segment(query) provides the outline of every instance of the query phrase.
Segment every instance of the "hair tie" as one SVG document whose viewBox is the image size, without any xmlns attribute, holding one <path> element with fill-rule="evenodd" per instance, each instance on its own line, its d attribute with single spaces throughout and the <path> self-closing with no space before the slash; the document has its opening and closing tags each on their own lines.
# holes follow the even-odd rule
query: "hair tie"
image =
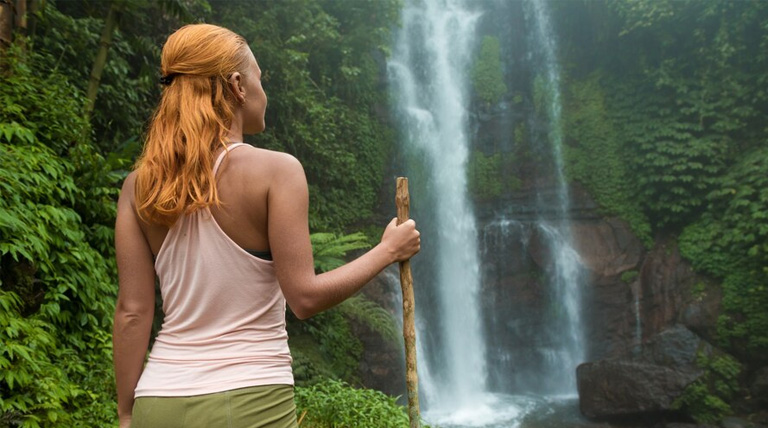
<svg viewBox="0 0 768 428">
<path fill-rule="evenodd" d="M 166 86 L 170 85 L 172 83 L 173 79 L 177 74 L 178 73 L 172 73 L 165 76 L 160 77 L 159 80 L 160 83 Z"/>
</svg>

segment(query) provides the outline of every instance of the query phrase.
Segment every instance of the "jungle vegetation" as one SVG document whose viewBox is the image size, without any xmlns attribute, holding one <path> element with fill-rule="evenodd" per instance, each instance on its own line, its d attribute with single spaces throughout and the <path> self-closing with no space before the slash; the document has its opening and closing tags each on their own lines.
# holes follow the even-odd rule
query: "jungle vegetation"
<svg viewBox="0 0 768 428">
<path fill-rule="evenodd" d="M 159 95 L 158 68 L 161 43 L 172 30 L 192 21 L 224 25 L 247 38 L 262 68 L 269 101 L 266 133 L 246 140 L 257 146 L 289 152 L 303 162 L 310 183 L 311 227 L 319 271 L 339 265 L 347 252 L 363 248 L 379 237 L 349 234 L 383 224 L 389 215 L 376 213 L 395 136 L 387 117 L 388 103 L 383 68 L 400 6 L 399 0 L 288 0 L 259 2 L 196 0 L 13 0 L 0 2 L 0 399 L 0 427 L 87 427 L 116 425 L 116 411 L 111 362 L 111 326 L 117 287 L 113 245 L 115 203 L 120 185 L 139 152 L 144 128 Z M 768 115 L 768 2 L 715 0 L 583 0 L 557 3 L 555 11 L 563 70 L 564 128 L 569 179 L 585 184 L 606 214 L 624 218 L 650 247 L 660 237 L 673 237 L 697 271 L 714 278 L 724 295 L 718 329 L 719 345 L 752 367 L 768 365 Z M 402 413 L 391 398 L 349 386 L 359 386 L 356 372 L 362 344 L 351 332 L 351 321 L 367 323 L 385 339 L 395 335 L 384 310 L 363 298 L 305 322 L 289 321 L 298 385 L 299 410 L 312 409 L 307 423 L 325 426 L 331 402 L 367 403 L 394 426 L 403 422 Z M 495 103 L 508 92 L 498 73 L 499 41 L 485 38 L 478 47 L 480 60 L 472 71 L 482 103 Z M 477 153 L 472 180 L 486 199 L 499 194 L 494 178 L 507 161 Z M 721 401 L 697 411 L 701 420 L 728 413 L 728 396 L 697 384 L 692 394 Z M 719 377 L 733 379 L 736 364 L 707 363 Z M 346 415 L 347 426 L 356 426 L 355 415 Z"/>
<path fill-rule="evenodd" d="M 584 183 L 606 212 L 624 218 L 649 246 L 660 239 L 672 239 L 697 272 L 711 278 L 723 296 L 717 327 L 717 345 L 738 358 L 743 365 L 729 359 L 701 363 L 708 375 L 721 380 L 693 385 L 681 403 L 698 422 L 713 422 L 730 413 L 736 379 L 768 363 L 768 234 L 768 3 L 759 1 L 683 0 L 626 1 L 608 0 L 555 3 L 565 80 L 563 90 L 568 174 L 572 180 Z"/>
</svg>

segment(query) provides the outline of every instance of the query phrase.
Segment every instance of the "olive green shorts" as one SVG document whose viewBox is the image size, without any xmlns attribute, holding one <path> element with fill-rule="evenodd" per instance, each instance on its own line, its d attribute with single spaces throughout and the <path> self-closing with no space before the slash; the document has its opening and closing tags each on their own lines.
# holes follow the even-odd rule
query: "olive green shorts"
<svg viewBox="0 0 768 428">
<path fill-rule="evenodd" d="M 131 428 L 293 428 L 297 427 L 293 385 L 264 385 L 196 396 L 180 397 L 140 397 L 136 399 L 133 407 Z"/>
</svg>

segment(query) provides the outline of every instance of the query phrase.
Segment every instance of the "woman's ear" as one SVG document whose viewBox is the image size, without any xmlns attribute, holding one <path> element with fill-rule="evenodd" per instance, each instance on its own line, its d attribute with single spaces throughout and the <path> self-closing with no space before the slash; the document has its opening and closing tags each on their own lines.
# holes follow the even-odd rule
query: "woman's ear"
<svg viewBox="0 0 768 428">
<path fill-rule="evenodd" d="M 243 104 L 245 101 L 245 90 L 243 86 L 242 76 L 239 72 L 235 72 L 230 75 L 228 80 L 228 84 L 230 89 L 236 100 L 239 104 Z"/>
</svg>

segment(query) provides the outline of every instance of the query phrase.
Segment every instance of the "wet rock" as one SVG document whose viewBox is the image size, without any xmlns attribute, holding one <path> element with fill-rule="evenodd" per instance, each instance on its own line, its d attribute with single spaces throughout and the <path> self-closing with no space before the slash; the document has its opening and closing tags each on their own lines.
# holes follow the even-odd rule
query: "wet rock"
<svg viewBox="0 0 768 428">
<path fill-rule="evenodd" d="M 704 339 L 708 341 L 715 341 L 717 326 L 717 320 L 721 311 L 722 291 L 721 287 L 707 283 L 705 279 L 698 279 L 694 287 L 699 289 L 691 294 L 687 304 L 680 313 L 680 322 Z"/>
<path fill-rule="evenodd" d="M 674 240 L 669 240 L 657 244 L 646 257 L 640 270 L 641 298 L 641 316 L 643 320 L 644 338 L 649 337 L 663 330 L 670 325 L 681 322 L 679 315 L 690 300 L 690 291 L 696 282 L 696 278 L 689 264 L 684 263 Z"/>
<path fill-rule="evenodd" d="M 614 419 L 632 417 L 662 417 L 676 411 L 672 407 L 673 402 L 682 394 L 685 388 L 704 374 L 696 364 L 697 353 L 711 354 L 714 348 L 683 326 L 674 326 L 652 338 L 649 342 L 637 348 L 630 354 L 623 357 L 581 364 L 577 369 L 577 380 L 581 411 L 585 416 L 595 419 Z"/>
<path fill-rule="evenodd" d="M 596 222 L 575 222 L 571 228 L 576 248 L 582 262 L 590 272 L 594 282 L 602 283 L 611 278 L 616 278 L 626 271 L 634 269 L 640 264 L 644 251 L 642 243 L 634 236 L 626 223 L 616 219 L 609 219 Z"/>
<path fill-rule="evenodd" d="M 681 371 L 653 364 L 629 361 L 605 361 L 581 364 L 577 369 L 578 386 L 580 399 L 580 409 L 585 416 L 595 419 L 616 418 L 645 413 L 655 413 L 670 410 L 674 400 L 681 395 L 685 387 L 697 379 L 700 373 L 691 370 Z"/>
<path fill-rule="evenodd" d="M 721 422 L 720 426 L 723 428 L 762 428 L 762 426 L 754 423 L 748 420 L 736 417 L 725 417 Z"/>
</svg>

